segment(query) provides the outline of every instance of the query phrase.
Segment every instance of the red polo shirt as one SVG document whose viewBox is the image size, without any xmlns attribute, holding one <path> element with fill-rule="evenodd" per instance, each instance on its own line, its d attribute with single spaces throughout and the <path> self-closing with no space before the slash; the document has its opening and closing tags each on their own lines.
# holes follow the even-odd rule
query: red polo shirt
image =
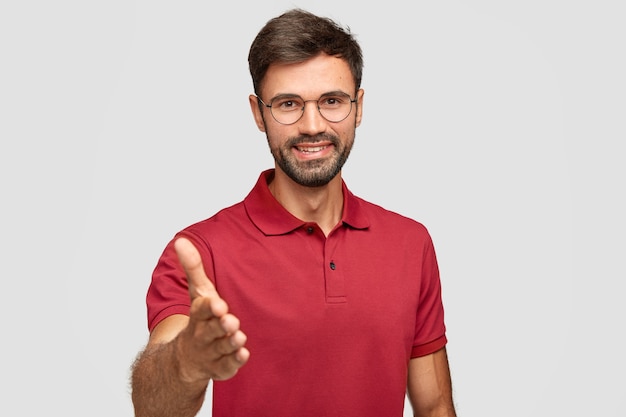
<svg viewBox="0 0 626 417">
<path fill-rule="evenodd" d="M 409 359 L 434 352 L 446 345 L 444 318 L 437 264 L 431 238 L 422 224 L 355 197 L 343 183 L 344 209 L 341 223 L 326 237 L 316 224 L 303 222 L 290 214 L 272 197 L 267 184 L 274 171 L 269 170 L 262 173 L 256 185 L 244 201 L 219 212 L 212 217 L 189 227 L 179 233 L 193 241 L 201 253 L 205 269 L 234 314 L 240 319 L 242 329 L 248 336 L 249 361 L 232 380 L 214 382 L 213 417 L 296 416 L 302 417 L 341 416 L 402 416 L 406 389 L 407 367 Z M 175 255 L 172 241 L 166 248 L 155 269 L 147 297 L 149 330 L 170 314 L 188 314 L 190 305 L 186 279 Z"/>
</svg>

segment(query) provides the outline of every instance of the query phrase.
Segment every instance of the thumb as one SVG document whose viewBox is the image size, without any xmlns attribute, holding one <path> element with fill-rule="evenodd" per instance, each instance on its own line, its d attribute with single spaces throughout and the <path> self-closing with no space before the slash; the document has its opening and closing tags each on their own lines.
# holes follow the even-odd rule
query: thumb
<svg viewBox="0 0 626 417">
<path fill-rule="evenodd" d="M 188 240 L 188 239 L 180 237 L 173 243 L 179 260 L 186 274 L 188 283 L 190 297 L 192 301 L 198 297 L 207 297 L 217 294 L 216 290 L 213 284 L 205 273 L 200 254 L 195 246 Z"/>
</svg>

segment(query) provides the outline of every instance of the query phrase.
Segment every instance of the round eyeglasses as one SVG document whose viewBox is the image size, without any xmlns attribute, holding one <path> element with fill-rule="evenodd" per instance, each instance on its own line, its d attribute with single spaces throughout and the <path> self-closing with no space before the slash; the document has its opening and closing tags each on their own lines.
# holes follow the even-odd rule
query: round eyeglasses
<svg viewBox="0 0 626 417">
<path fill-rule="evenodd" d="M 340 92 L 335 92 L 322 95 L 318 100 L 304 100 L 301 96 L 290 94 L 285 94 L 274 97 L 267 105 L 261 98 L 257 96 L 258 101 L 263 105 L 269 109 L 274 119 L 279 123 L 285 125 L 290 125 L 295 123 L 300 120 L 304 113 L 305 109 L 305 104 L 310 101 L 317 102 L 317 108 L 321 116 L 328 121 L 335 123 L 345 120 L 351 112 L 352 104 L 357 102 L 356 98 L 352 99 L 348 94 Z"/>
</svg>

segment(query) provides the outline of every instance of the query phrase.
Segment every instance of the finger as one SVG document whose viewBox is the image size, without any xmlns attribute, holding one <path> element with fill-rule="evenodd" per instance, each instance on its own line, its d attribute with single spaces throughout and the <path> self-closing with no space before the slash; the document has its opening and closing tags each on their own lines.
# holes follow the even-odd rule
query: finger
<svg viewBox="0 0 626 417">
<path fill-rule="evenodd" d="M 200 255 L 196 247 L 186 238 L 178 238 L 174 244 L 175 249 L 180 262 L 186 274 L 189 287 L 189 293 L 192 301 L 198 297 L 208 297 L 215 296 L 217 293 L 215 288 L 205 272 Z"/>
<path fill-rule="evenodd" d="M 238 371 L 248 360 L 250 356 L 250 353 L 244 346 L 233 353 L 222 357 L 216 363 L 216 368 L 211 379 L 218 380 L 225 380 L 233 377 Z"/>
<path fill-rule="evenodd" d="M 207 358 L 215 361 L 225 356 L 232 355 L 245 346 L 247 339 L 247 337 L 240 329 L 234 333 L 214 340 L 212 342 L 211 351 L 207 354 Z"/>
<path fill-rule="evenodd" d="M 228 306 L 224 300 L 222 299 L 215 292 L 215 295 L 208 297 L 198 297 L 192 300 L 189 312 L 189 315 L 191 322 L 204 321 L 210 321 L 211 323 L 207 330 L 211 331 L 212 337 L 220 337 L 229 332 L 223 327 L 221 318 L 228 313 Z M 203 326 L 207 326 L 206 322 Z"/>
</svg>

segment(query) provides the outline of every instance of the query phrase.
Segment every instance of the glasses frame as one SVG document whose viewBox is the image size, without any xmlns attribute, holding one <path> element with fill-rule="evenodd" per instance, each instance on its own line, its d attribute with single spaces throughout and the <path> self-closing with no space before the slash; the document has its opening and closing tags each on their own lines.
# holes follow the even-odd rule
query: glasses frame
<svg viewBox="0 0 626 417">
<path fill-rule="evenodd" d="M 273 107 L 273 102 L 277 97 L 273 98 L 270 102 L 270 104 L 266 104 L 258 95 L 256 97 L 259 103 L 265 107 L 269 108 L 271 114 L 273 119 L 278 123 L 282 125 L 292 125 L 296 123 L 301 119 L 304 114 L 307 102 L 316 102 L 316 105 L 318 112 L 323 119 L 331 123 L 339 123 L 347 119 L 352 112 L 353 104 L 358 103 L 358 97 L 352 98 L 348 94 L 344 93 L 349 99 L 350 105 L 350 109 L 346 115 L 346 116 L 341 119 L 336 121 L 330 120 L 323 115 L 320 108 L 319 103 L 323 97 L 328 95 L 332 95 L 332 93 L 326 93 L 321 95 L 318 99 L 314 100 L 304 100 L 298 95 L 293 95 L 294 98 L 302 99 L 303 104 L 301 109 L 300 116 L 294 121 L 290 123 L 284 123 L 278 120 L 274 114 L 272 109 Z"/>
</svg>

